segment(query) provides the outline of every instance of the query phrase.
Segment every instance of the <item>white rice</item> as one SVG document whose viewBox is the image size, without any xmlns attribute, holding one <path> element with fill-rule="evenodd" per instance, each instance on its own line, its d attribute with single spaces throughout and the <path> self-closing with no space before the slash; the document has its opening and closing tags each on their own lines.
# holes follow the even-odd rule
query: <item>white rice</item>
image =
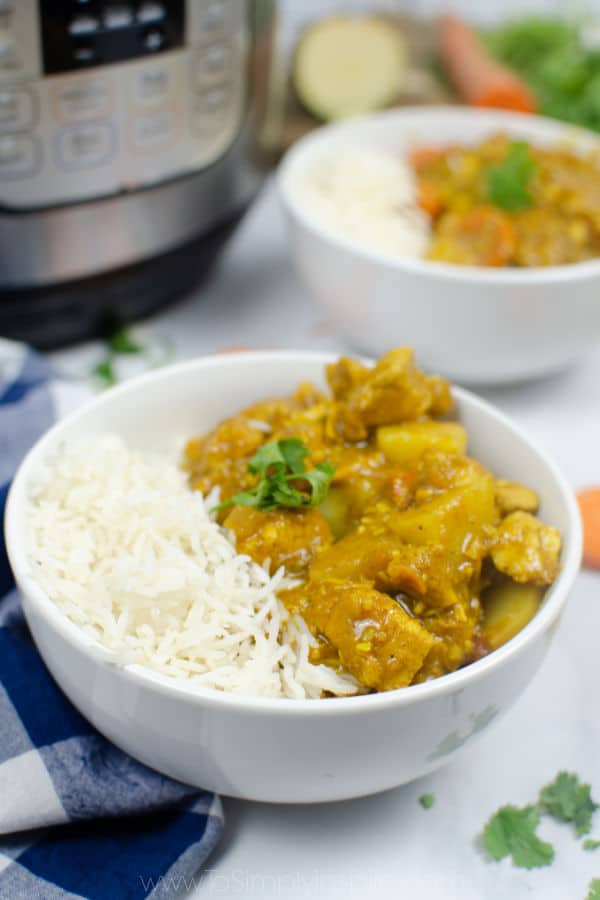
<svg viewBox="0 0 600 900">
<path fill-rule="evenodd" d="M 293 186 L 296 202 L 321 225 L 339 236 L 353 240 L 373 249 L 404 257 L 419 257 L 424 255 L 430 240 L 430 225 L 428 216 L 418 207 L 416 183 L 411 168 L 401 156 L 367 147 L 337 146 L 309 163 Z"/>
<path fill-rule="evenodd" d="M 286 583 L 283 569 L 272 575 L 245 556 L 238 554 L 223 530 L 210 519 L 208 511 L 215 501 L 190 490 L 175 460 L 131 450 L 115 435 L 94 435 L 59 449 L 31 483 L 28 511 L 28 550 L 35 579 L 60 609 L 88 634 L 113 652 L 116 663 L 137 663 L 173 678 L 236 694 L 317 699 L 324 690 L 340 695 L 357 692 L 356 681 L 323 665 L 311 665 L 307 654 L 314 640 L 303 621 L 291 618 L 275 594 Z"/>
</svg>

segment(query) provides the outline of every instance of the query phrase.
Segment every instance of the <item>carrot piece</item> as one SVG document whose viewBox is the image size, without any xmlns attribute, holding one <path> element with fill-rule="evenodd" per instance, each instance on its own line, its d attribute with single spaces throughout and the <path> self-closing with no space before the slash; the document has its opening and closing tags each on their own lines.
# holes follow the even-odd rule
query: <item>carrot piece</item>
<svg viewBox="0 0 600 900">
<path fill-rule="evenodd" d="M 537 108 L 536 98 L 526 84 L 513 70 L 493 59 L 487 52 L 475 31 L 457 16 L 447 15 L 442 18 L 440 33 L 440 47 L 441 59 L 452 82 L 462 99 L 470 105 L 477 106 L 509 109 L 524 112 L 535 112 Z"/>
<path fill-rule="evenodd" d="M 443 151 L 439 148 L 430 146 L 420 146 L 413 149 L 409 154 L 409 161 L 413 169 L 418 172 L 425 168 L 430 164 L 438 160 L 443 155 Z"/>
<path fill-rule="evenodd" d="M 418 187 L 418 193 L 417 198 L 419 207 L 434 219 L 442 210 L 444 205 L 440 196 L 434 185 L 426 181 L 420 181 Z"/>
<path fill-rule="evenodd" d="M 245 352 L 251 351 L 258 348 L 251 347 L 247 345 L 227 345 L 218 348 L 212 352 L 218 354 L 229 354 Z"/>
<path fill-rule="evenodd" d="M 589 568 L 600 569 L 600 488 L 591 488 L 578 493 L 577 498 L 583 523 L 583 540 L 584 546 L 583 559 L 584 565 Z"/>
</svg>

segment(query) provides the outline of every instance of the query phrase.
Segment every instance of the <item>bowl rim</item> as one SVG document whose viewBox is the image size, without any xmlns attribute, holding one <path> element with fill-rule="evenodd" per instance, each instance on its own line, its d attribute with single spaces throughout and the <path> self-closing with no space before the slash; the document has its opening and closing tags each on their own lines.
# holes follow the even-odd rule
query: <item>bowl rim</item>
<svg viewBox="0 0 600 900">
<path fill-rule="evenodd" d="M 339 235 L 325 226 L 298 201 L 293 185 L 294 172 L 303 166 L 305 157 L 311 158 L 315 145 L 337 142 L 346 131 L 367 135 L 374 129 L 389 121 L 390 133 L 408 132 L 418 124 L 442 117 L 448 120 L 489 122 L 491 132 L 507 129 L 531 130 L 532 135 L 544 131 L 553 133 L 558 141 L 581 142 L 596 146 L 600 152 L 600 135 L 584 128 L 546 117 L 511 111 L 441 105 L 422 107 L 408 107 L 384 110 L 367 115 L 323 125 L 300 138 L 285 153 L 277 169 L 276 176 L 277 191 L 285 211 L 320 239 L 342 250 L 389 269 L 412 274 L 419 274 L 436 279 L 487 284 L 525 285 L 584 280 L 591 277 L 600 277 L 600 258 L 550 266 L 510 268 L 461 265 L 419 258 L 396 256 L 390 252 L 366 246 L 355 240 Z M 480 302 L 486 302 L 483 294 Z M 529 140 L 536 141 L 534 135 Z"/>
<path fill-rule="evenodd" d="M 582 529 L 574 493 L 552 459 L 541 449 L 506 415 L 470 391 L 452 385 L 454 399 L 485 413 L 509 431 L 516 440 L 527 445 L 538 457 L 554 480 L 567 512 L 567 519 L 563 528 L 563 559 L 558 579 L 547 589 L 544 604 L 529 623 L 511 640 L 487 656 L 456 671 L 424 683 L 375 694 L 329 698 L 325 701 L 240 695 L 181 681 L 138 664 L 119 664 L 113 652 L 84 632 L 53 602 L 32 576 L 21 529 L 22 506 L 26 499 L 28 480 L 47 450 L 61 432 L 68 429 L 95 409 L 109 406 L 113 400 L 145 388 L 150 388 L 165 377 L 182 373 L 196 375 L 199 370 L 241 366 L 241 370 L 267 359 L 275 365 L 303 362 L 324 364 L 338 358 L 339 353 L 286 350 L 264 350 L 206 356 L 169 365 L 162 369 L 137 376 L 92 399 L 57 422 L 36 442 L 23 459 L 13 479 L 7 500 L 4 520 L 6 548 L 17 586 L 46 625 L 98 664 L 120 669 L 120 676 L 142 688 L 154 690 L 163 695 L 200 704 L 230 709 L 242 713 L 262 712 L 286 716 L 323 715 L 352 715 L 390 706 L 397 708 L 448 694 L 484 677 L 508 662 L 551 627 L 562 610 L 579 570 L 582 554 Z"/>
</svg>

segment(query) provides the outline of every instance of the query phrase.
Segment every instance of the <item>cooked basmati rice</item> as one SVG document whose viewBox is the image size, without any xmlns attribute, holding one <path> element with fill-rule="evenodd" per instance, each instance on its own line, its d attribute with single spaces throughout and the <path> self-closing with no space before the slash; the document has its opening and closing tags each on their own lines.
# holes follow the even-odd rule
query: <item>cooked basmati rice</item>
<svg viewBox="0 0 600 900">
<path fill-rule="evenodd" d="M 314 640 L 303 621 L 291 617 L 275 594 L 286 583 L 283 569 L 273 575 L 236 551 L 223 529 L 210 519 L 208 511 L 215 501 L 189 489 L 184 475 L 171 458 L 130 450 L 116 435 L 95 435 L 60 448 L 31 483 L 28 511 L 28 550 L 35 580 L 73 622 L 111 651 L 119 664 L 137 663 L 174 678 L 236 694 L 318 699 L 324 690 L 339 695 L 357 692 L 356 681 L 325 666 L 310 664 L 307 653 Z"/>
<path fill-rule="evenodd" d="M 406 258 L 424 256 L 430 240 L 430 218 L 418 207 L 416 180 L 410 167 L 400 155 L 364 146 L 332 146 L 328 152 L 314 158 L 293 184 L 296 202 L 321 225 L 337 235 L 350 239 L 370 248 Z"/>
</svg>

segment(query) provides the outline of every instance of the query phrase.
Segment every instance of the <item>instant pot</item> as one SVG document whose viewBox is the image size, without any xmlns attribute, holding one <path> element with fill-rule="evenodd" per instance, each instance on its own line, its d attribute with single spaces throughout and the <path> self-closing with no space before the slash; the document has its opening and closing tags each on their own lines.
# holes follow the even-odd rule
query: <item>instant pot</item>
<svg viewBox="0 0 600 900">
<path fill-rule="evenodd" d="M 262 181 L 257 140 L 266 103 L 274 9 L 274 0 L 0 0 L 0 336 L 21 338 L 44 348 L 82 339 L 148 313 L 189 289 L 207 270 Z"/>
</svg>

